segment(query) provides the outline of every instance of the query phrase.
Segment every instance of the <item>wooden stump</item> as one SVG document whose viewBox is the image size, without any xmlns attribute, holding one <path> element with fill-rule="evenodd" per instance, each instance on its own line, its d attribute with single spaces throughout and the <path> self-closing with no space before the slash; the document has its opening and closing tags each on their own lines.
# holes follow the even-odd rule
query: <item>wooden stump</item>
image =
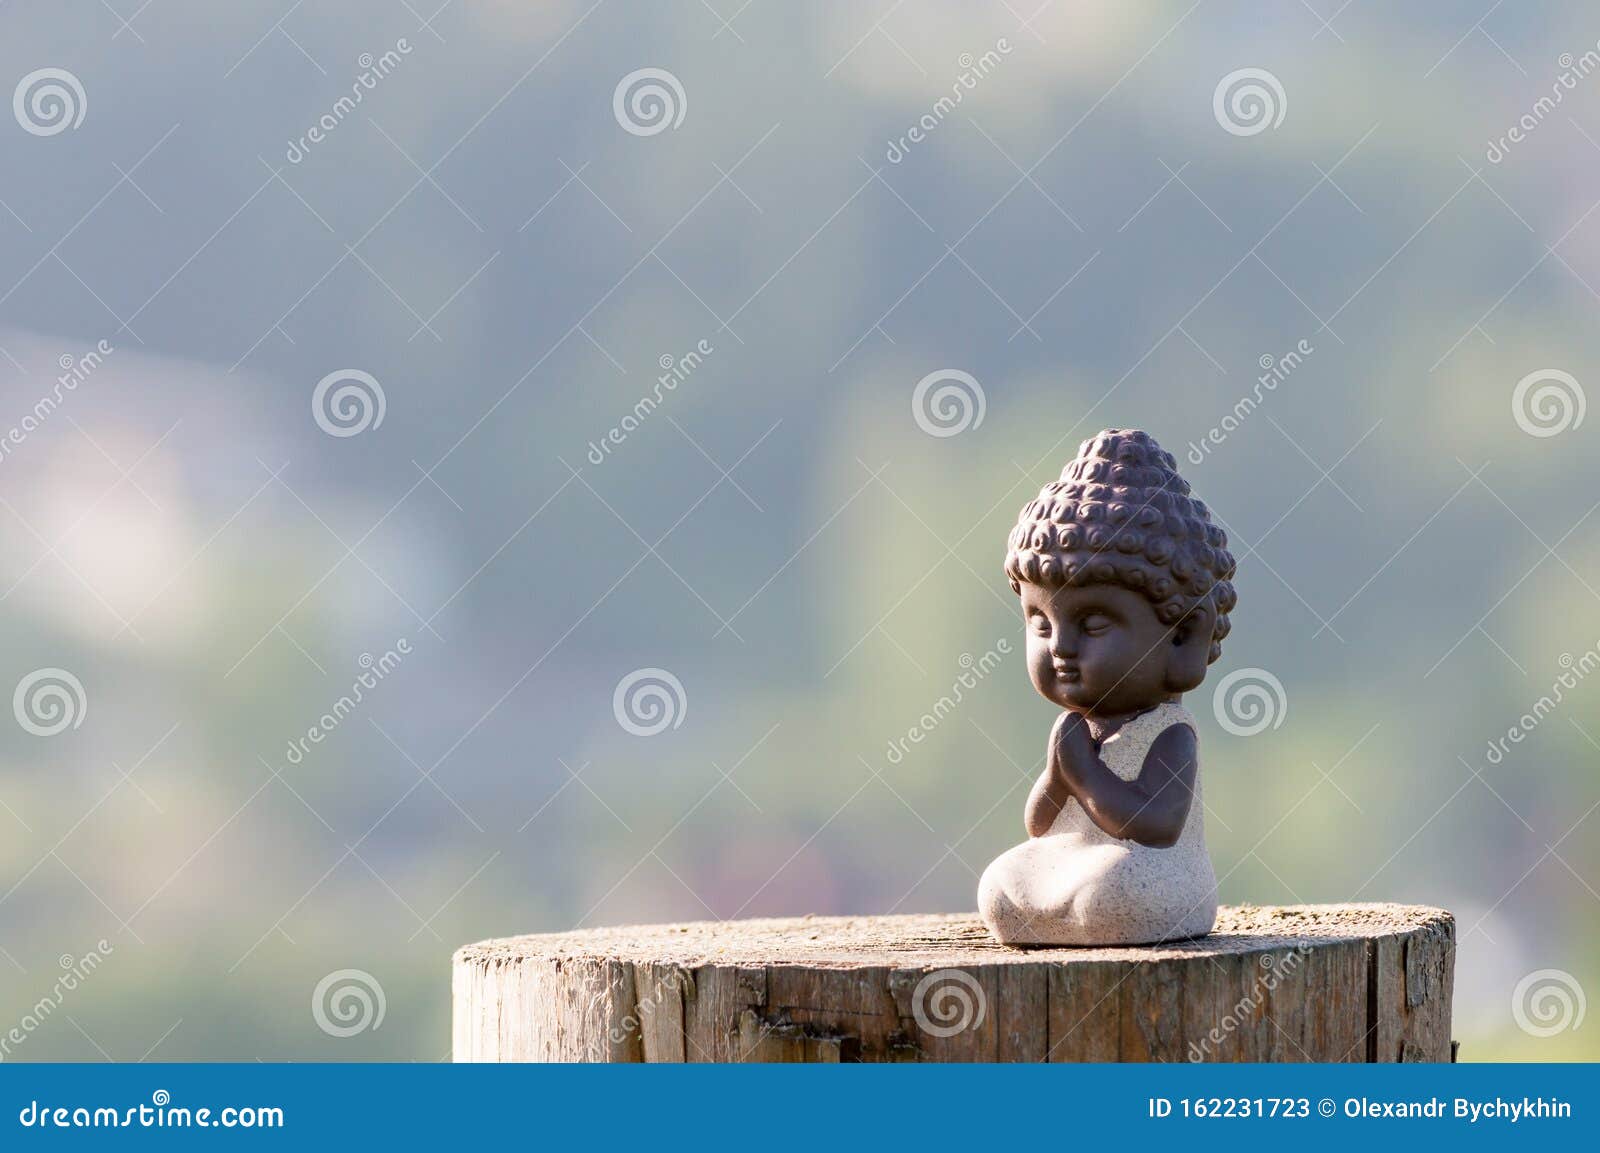
<svg viewBox="0 0 1600 1153">
<path fill-rule="evenodd" d="M 1449 1061 L 1455 920 L 1442 909 L 1384 904 L 1222 908 L 1215 932 L 1205 938 L 1155 947 L 1014 949 L 996 945 L 975 916 L 816 917 L 624 927 L 486 941 L 459 949 L 453 960 L 454 1057 L 459 1061 L 741 1062 L 944 1061 Z"/>
</svg>

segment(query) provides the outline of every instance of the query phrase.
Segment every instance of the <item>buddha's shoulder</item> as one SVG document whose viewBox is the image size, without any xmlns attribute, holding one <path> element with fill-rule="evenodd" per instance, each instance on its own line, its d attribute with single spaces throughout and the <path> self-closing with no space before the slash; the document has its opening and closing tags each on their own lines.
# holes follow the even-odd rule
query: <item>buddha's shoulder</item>
<svg viewBox="0 0 1600 1153">
<path fill-rule="evenodd" d="M 1178 726 L 1186 726 L 1198 736 L 1198 725 L 1194 716 L 1187 707 L 1178 702 L 1164 702 L 1137 719 L 1143 730 L 1152 740 L 1169 729 Z"/>
</svg>

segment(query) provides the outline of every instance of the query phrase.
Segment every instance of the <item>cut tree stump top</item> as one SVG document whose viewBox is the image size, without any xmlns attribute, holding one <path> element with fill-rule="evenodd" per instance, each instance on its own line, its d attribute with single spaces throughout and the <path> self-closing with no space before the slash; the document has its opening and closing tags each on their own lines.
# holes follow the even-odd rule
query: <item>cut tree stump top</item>
<svg viewBox="0 0 1600 1153">
<path fill-rule="evenodd" d="M 1443 909 L 1391 904 L 1221 908 L 1214 933 L 1191 940 L 1144 947 L 1019 949 L 998 945 L 975 915 L 812 917 L 616 927 L 490 940 L 463 947 L 454 957 L 454 1035 L 457 1060 L 738 1061 L 801 1060 L 1449 1060 L 1454 919 Z"/>
<path fill-rule="evenodd" d="M 1443 909 L 1389 903 L 1292 906 L 1223 906 L 1213 932 L 1205 937 L 1154 946 L 1091 948 L 1008 947 L 996 943 L 976 915 L 816 916 L 606 927 L 564 933 L 527 935 L 486 941 L 464 947 L 455 955 L 458 962 L 491 962 L 538 957 L 679 964 L 790 965 L 823 968 L 851 968 L 881 966 L 969 966 L 1054 963 L 1076 964 L 1123 960 L 1149 961 L 1181 957 L 1220 956 L 1293 948 L 1300 940 L 1371 938 L 1407 932 L 1451 916 Z"/>
</svg>

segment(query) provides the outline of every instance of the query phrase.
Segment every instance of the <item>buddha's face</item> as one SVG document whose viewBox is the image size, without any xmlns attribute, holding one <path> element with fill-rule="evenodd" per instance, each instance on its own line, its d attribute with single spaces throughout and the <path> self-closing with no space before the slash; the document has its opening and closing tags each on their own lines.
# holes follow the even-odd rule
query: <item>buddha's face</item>
<svg viewBox="0 0 1600 1153">
<path fill-rule="evenodd" d="M 1026 628 L 1029 671 L 1034 686 L 1044 697 L 1061 707 L 1105 718 L 1140 712 L 1174 696 L 1169 678 L 1179 631 L 1160 622 L 1150 601 L 1142 594 L 1113 584 L 1051 588 L 1022 583 L 1021 602 Z"/>
</svg>

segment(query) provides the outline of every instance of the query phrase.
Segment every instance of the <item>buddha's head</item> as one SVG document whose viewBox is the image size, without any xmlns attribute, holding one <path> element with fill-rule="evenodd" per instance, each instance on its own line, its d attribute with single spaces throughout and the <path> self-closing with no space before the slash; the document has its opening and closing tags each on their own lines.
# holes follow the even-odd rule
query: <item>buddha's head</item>
<svg viewBox="0 0 1600 1153">
<path fill-rule="evenodd" d="M 1137 713 L 1197 687 L 1219 654 L 1237 598 L 1231 580 L 1236 568 L 1224 534 L 1176 470 L 1175 459 L 1144 431 L 1108 429 L 1085 441 L 1058 481 L 1047 484 L 1022 510 L 1009 539 L 1004 569 L 1020 598 L 1027 630 L 1030 678 L 1040 693 L 1057 705 L 1105 719 Z"/>
</svg>

